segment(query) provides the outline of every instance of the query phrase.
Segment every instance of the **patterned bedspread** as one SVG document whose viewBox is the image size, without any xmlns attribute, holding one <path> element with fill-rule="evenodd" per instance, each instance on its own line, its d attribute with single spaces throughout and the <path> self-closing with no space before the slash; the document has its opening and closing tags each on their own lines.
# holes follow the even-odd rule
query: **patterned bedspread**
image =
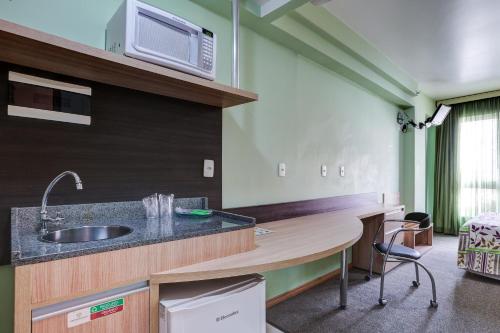
<svg viewBox="0 0 500 333">
<path fill-rule="evenodd" d="M 461 227 L 459 235 L 458 267 L 483 274 L 489 275 L 500 276 L 500 214 L 494 213 L 486 213 L 471 219 Z"/>
</svg>

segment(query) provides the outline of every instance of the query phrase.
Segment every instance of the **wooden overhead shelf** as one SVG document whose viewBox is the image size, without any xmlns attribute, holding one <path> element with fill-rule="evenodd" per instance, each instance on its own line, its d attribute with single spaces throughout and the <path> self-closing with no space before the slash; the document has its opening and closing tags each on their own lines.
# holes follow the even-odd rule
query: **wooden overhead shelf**
<svg viewBox="0 0 500 333">
<path fill-rule="evenodd" d="M 98 82 L 185 100 L 225 108 L 258 100 L 257 94 L 231 87 L 159 66 L 92 47 L 6 21 L 0 19 L 0 61 Z"/>
</svg>

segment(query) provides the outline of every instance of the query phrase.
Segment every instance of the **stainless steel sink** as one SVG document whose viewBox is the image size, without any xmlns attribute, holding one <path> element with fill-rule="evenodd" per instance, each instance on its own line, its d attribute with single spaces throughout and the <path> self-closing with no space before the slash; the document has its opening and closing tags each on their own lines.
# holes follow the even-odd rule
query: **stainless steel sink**
<svg viewBox="0 0 500 333">
<path fill-rule="evenodd" d="M 39 238 L 44 242 L 63 243 L 73 243 L 93 241 L 110 239 L 124 236 L 132 232 L 133 229 L 125 226 L 115 225 L 108 226 L 83 226 L 64 229 L 49 232 Z"/>
</svg>

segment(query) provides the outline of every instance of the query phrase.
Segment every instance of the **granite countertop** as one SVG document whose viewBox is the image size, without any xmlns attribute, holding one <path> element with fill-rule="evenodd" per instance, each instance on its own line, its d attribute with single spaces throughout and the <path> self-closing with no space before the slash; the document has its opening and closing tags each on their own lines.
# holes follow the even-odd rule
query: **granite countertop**
<svg viewBox="0 0 500 333">
<path fill-rule="evenodd" d="M 56 212 L 60 212 L 66 218 L 63 222 L 56 225 L 48 221 L 49 231 L 75 226 L 88 225 L 121 225 L 134 229 L 130 234 L 113 239 L 76 243 L 47 243 L 39 240 L 40 217 L 40 207 L 12 208 L 11 213 L 12 255 L 11 264 L 15 266 L 30 264 L 84 255 L 188 238 L 255 227 L 255 219 L 249 217 L 217 211 L 210 217 L 199 217 L 193 218 L 174 215 L 171 219 L 146 219 L 141 200 L 132 202 L 101 203 L 93 204 L 53 206 L 48 208 L 49 216 L 55 216 Z M 174 203 L 175 207 L 190 208 L 207 208 L 207 198 L 188 198 L 186 199 L 175 199 Z"/>
</svg>

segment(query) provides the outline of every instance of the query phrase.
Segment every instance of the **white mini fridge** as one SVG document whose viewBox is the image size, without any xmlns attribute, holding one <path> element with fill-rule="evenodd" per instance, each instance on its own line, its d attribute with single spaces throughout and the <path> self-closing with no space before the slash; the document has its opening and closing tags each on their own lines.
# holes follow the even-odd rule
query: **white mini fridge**
<svg viewBox="0 0 500 333">
<path fill-rule="evenodd" d="M 159 327 L 161 333 L 262 333 L 266 332 L 265 281 L 259 274 L 232 278 L 162 285 L 160 291 Z"/>
</svg>

